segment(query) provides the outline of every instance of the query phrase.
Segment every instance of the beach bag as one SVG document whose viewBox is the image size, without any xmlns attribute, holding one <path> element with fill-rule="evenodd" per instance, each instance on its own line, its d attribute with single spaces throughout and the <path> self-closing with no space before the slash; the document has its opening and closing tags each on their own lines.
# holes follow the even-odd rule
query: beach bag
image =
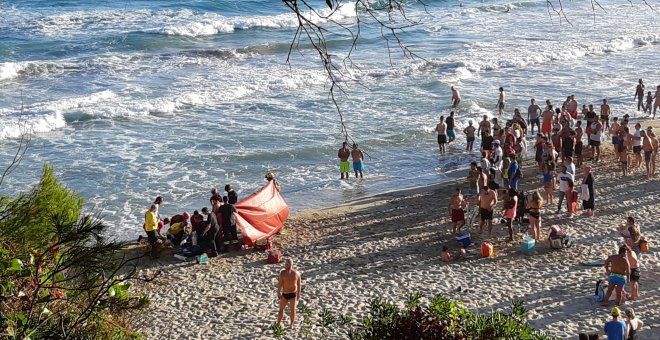
<svg viewBox="0 0 660 340">
<path fill-rule="evenodd" d="M 581 192 L 582 200 L 587 201 L 590 199 L 590 195 L 589 188 L 587 184 L 582 184 L 581 187 Z"/>
<path fill-rule="evenodd" d="M 639 242 L 639 247 L 640 251 L 645 253 L 648 252 L 649 252 L 649 243 L 645 239 L 641 239 Z"/>
<path fill-rule="evenodd" d="M 255 241 L 255 247 L 254 245 L 255 250 L 260 251 L 264 251 L 268 250 L 272 248 L 272 242 L 270 238 L 264 238 Z"/>
<path fill-rule="evenodd" d="M 493 256 L 494 250 L 493 244 L 490 242 L 483 242 L 481 246 L 481 252 L 483 257 L 489 257 Z"/>
<path fill-rule="evenodd" d="M 282 254 L 279 250 L 268 251 L 267 263 L 270 264 L 276 264 L 281 262 L 282 260 L 283 255 Z"/>
<path fill-rule="evenodd" d="M 596 287 L 594 296 L 594 300 L 597 302 L 603 302 L 605 297 L 605 293 L 607 289 L 607 281 L 602 279 L 598 279 L 596 283 Z"/>
</svg>

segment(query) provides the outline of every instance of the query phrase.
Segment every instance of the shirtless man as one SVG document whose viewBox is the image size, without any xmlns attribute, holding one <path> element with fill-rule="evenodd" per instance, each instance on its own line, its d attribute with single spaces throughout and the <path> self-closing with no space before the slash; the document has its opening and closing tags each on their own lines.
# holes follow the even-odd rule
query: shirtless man
<svg viewBox="0 0 660 340">
<path fill-rule="evenodd" d="M 630 275 L 630 265 L 627 258 L 627 248 L 623 246 L 619 248 L 618 254 L 609 256 L 604 263 L 604 267 L 608 276 L 608 288 L 603 301 L 602 305 L 605 306 L 609 305 L 609 301 L 613 290 L 616 290 L 616 304 L 621 305 L 623 301 L 622 296 L 622 292 L 626 282 L 629 281 Z"/>
<path fill-rule="evenodd" d="M 437 124 L 435 130 L 437 133 L 437 141 L 439 145 L 440 153 L 441 154 L 445 154 L 445 149 L 447 141 L 447 126 L 445 122 L 444 121 L 444 116 L 440 116 L 440 123 Z"/>
<path fill-rule="evenodd" d="M 450 143 L 455 140 L 456 135 L 455 128 L 455 124 L 454 111 L 450 111 L 450 116 L 446 119 L 447 133 L 448 139 L 448 143 Z"/>
<path fill-rule="evenodd" d="M 353 162 L 353 168 L 355 173 L 355 177 L 358 178 L 358 173 L 360 178 L 363 178 L 363 173 L 364 167 L 363 162 L 364 156 L 363 152 L 359 149 L 357 144 L 354 143 L 351 151 L 351 155 Z"/>
<path fill-rule="evenodd" d="M 449 204 L 450 215 L 453 225 L 453 233 L 455 234 L 460 231 L 465 224 L 465 220 L 464 213 L 462 206 L 466 203 L 461 192 L 460 188 L 456 188 L 454 193 L 450 199 Z"/>
<path fill-rule="evenodd" d="M 299 272 L 293 268 L 293 263 L 291 259 L 287 258 L 284 263 L 285 269 L 280 272 L 278 281 L 277 292 L 279 300 L 279 308 L 277 324 L 280 324 L 283 318 L 284 310 L 288 303 L 290 311 L 290 328 L 295 328 L 296 305 L 301 293 L 301 277 Z"/>
<path fill-rule="evenodd" d="M 492 237 L 492 228 L 493 210 L 498 201 L 497 196 L 497 192 L 492 190 L 487 186 L 483 186 L 478 196 L 478 201 L 480 209 L 480 234 L 482 234 L 484 224 L 488 225 L 489 238 Z"/>
<path fill-rule="evenodd" d="M 611 113 L 611 109 L 607 101 L 607 99 L 603 99 L 603 103 L 600 108 L 600 119 L 603 126 L 605 128 L 609 130 L 610 129 L 609 118 L 609 117 Z"/>
<path fill-rule="evenodd" d="M 652 155 L 654 150 L 653 145 L 651 139 L 647 135 L 646 131 L 643 130 L 639 132 L 642 139 L 642 147 L 644 154 L 644 158 L 647 178 L 649 179 L 652 178 L 651 168 L 650 163 L 652 159 Z"/>
<path fill-rule="evenodd" d="M 475 134 L 476 130 L 473 125 L 473 124 L 472 120 L 468 121 L 469 126 L 465 128 L 463 132 L 465 133 L 467 142 L 466 151 L 472 152 L 471 151 L 473 150 L 473 146 L 475 139 Z"/>
<path fill-rule="evenodd" d="M 654 96 L 655 100 L 653 110 L 653 118 L 655 119 L 656 112 L 658 107 L 660 107 L 660 85 L 658 85 Z"/>
<path fill-rule="evenodd" d="M 541 108 L 535 103 L 535 99 L 531 98 L 531 104 L 528 108 L 528 119 L 530 127 L 531 125 L 531 130 L 532 136 L 534 133 L 534 128 L 535 124 L 537 126 L 537 130 L 540 132 L 541 129 L 539 116 L 541 115 Z"/>
<path fill-rule="evenodd" d="M 478 131 L 478 135 L 480 135 L 482 139 L 483 138 L 486 132 L 490 132 L 491 128 L 491 124 L 489 120 L 487 115 L 485 115 L 484 114 L 483 119 L 479 124 Z"/>
<path fill-rule="evenodd" d="M 452 97 L 452 107 L 457 107 L 459 104 L 461 100 L 461 97 L 459 91 L 453 86 L 451 87 Z"/>
<path fill-rule="evenodd" d="M 631 289 L 629 299 L 636 299 L 639 295 L 639 291 L 638 282 L 640 278 L 639 262 L 638 258 L 636 254 L 628 243 L 624 243 L 627 249 L 627 259 L 630 265 L 630 283 Z"/>
<path fill-rule="evenodd" d="M 501 116 L 504 112 L 506 97 L 503 87 L 499 87 L 499 95 L 497 105 L 499 115 Z"/>
<path fill-rule="evenodd" d="M 578 111 L 579 103 L 575 100 L 575 96 L 571 95 L 569 100 L 566 106 L 566 109 L 573 119 L 577 119 L 578 115 Z"/>
<path fill-rule="evenodd" d="M 342 179 L 346 178 L 347 180 L 350 176 L 350 164 L 348 160 L 348 159 L 350 155 L 350 151 L 347 146 L 347 142 L 343 142 L 342 146 L 343 147 L 339 149 L 338 153 L 338 157 L 340 160 L 339 165 L 340 163 L 340 167 L 341 179 Z"/>
<path fill-rule="evenodd" d="M 553 120 L 554 118 L 554 114 L 553 105 L 549 104 L 547 110 L 542 113 L 543 118 L 542 122 L 541 133 L 545 135 L 546 138 L 550 139 L 550 135 L 552 131 Z"/>
<path fill-rule="evenodd" d="M 643 103 L 644 91 L 645 87 L 642 79 L 639 79 L 639 83 L 636 88 L 634 99 L 638 99 L 638 103 L 637 110 L 639 111 L 644 107 Z"/>
<path fill-rule="evenodd" d="M 613 148 L 615 156 L 615 162 L 618 162 L 619 158 L 618 143 L 619 145 L 619 134 L 620 126 L 618 122 L 618 117 L 614 117 L 612 123 L 610 127 L 609 132 L 611 136 L 611 141 L 613 145 Z"/>
</svg>

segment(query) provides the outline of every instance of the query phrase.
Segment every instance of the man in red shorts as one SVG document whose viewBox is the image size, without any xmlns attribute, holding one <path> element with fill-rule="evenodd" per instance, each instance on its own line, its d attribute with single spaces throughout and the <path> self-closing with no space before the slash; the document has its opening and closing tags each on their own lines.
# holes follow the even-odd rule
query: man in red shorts
<svg viewBox="0 0 660 340">
<path fill-rule="evenodd" d="M 465 221 L 464 212 L 462 207 L 465 203 L 465 201 L 460 189 L 461 188 L 456 188 L 454 193 L 451 198 L 449 204 L 450 215 L 453 225 L 453 234 L 460 232 L 461 228 L 465 225 Z"/>
</svg>

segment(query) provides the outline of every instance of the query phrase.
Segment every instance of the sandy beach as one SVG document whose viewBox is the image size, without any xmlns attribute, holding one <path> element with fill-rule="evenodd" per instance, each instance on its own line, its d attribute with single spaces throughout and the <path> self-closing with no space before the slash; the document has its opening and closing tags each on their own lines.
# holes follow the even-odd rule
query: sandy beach
<svg viewBox="0 0 660 340">
<path fill-rule="evenodd" d="M 437 186 L 398 191 L 363 199 L 330 209 L 303 212 L 288 221 L 284 233 L 274 238 L 276 246 L 292 259 L 302 275 L 303 287 L 301 302 L 319 312 L 322 308 L 358 319 L 365 317 L 369 300 L 378 297 L 403 304 L 409 293 L 421 292 L 428 298 L 440 293 L 472 310 L 508 309 L 513 299 L 521 299 L 530 310 L 529 324 L 555 337 L 577 339 L 578 333 L 598 333 L 609 316 L 609 309 L 592 301 L 596 280 L 605 278 L 604 268 L 584 266 L 580 264 L 604 259 L 614 253 L 623 240 L 614 229 L 630 215 L 636 218 L 643 234 L 651 243 L 651 251 L 641 255 L 640 298 L 625 303 L 624 308 L 632 307 L 646 325 L 638 334 L 637 339 L 660 339 L 660 263 L 657 248 L 660 235 L 657 219 L 660 214 L 660 180 L 646 180 L 639 169 L 624 179 L 611 162 L 611 143 L 604 142 L 608 149 L 600 163 L 584 162 L 594 166 L 597 214 L 593 217 L 568 217 L 566 213 L 554 214 L 556 206 L 546 206 L 542 212 L 542 232 L 547 235 L 550 225 L 557 224 L 567 231 L 575 244 L 570 249 L 552 250 L 547 242 L 538 243 L 536 255 L 524 255 L 519 250 L 521 234 L 512 242 L 506 242 L 507 233 L 505 225 L 494 225 L 495 257 L 481 257 L 479 246 L 485 239 L 478 235 L 478 225 L 469 228 L 474 244 L 470 246 L 467 258 L 449 263 L 441 262 L 439 256 L 442 244 L 455 249 L 459 247 L 452 234 L 447 208 L 448 199 L 455 187 L 468 188 L 463 179 Z M 268 265 L 265 253 L 247 250 L 222 255 L 206 266 L 174 259 L 165 252 L 159 260 L 142 262 L 142 274 L 162 273 L 158 279 L 140 286 L 152 299 L 151 305 L 134 318 L 136 327 L 150 339 L 182 338 L 189 339 L 273 339 L 270 326 L 276 319 L 277 308 L 276 281 L 282 264 Z M 529 191 L 539 188 L 541 180 L 533 167 L 526 166 L 522 188 Z M 328 334 L 328 338 L 347 338 L 340 327 Z M 287 338 L 301 338 L 295 331 L 287 331 Z"/>
</svg>

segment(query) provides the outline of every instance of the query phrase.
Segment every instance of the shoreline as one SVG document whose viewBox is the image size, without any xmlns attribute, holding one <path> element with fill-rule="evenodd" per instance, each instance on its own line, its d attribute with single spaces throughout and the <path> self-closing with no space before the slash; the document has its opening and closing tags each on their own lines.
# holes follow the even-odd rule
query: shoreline
<svg viewBox="0 0 660 340">
<path fill-rule="evenodd" d="M 584 162 L 595 170 L 596 217 L 568 216 L 554 213 L 555 206 L 545 206 L 542 212 L 542 234 L 546 236 L 550 225 L 557 224 L 567 231 L 575 244 L 570 248 L 555 251 L 545 242 L 539 242 L 535 255 L 525 255 L 520 252 L 520 233 L 514 242 L 504 241 L 508 235 L 504 226 L 494 223 L 493 238 L 479 237 L 476 227 L 469 228 L 474 244 L 468 248 L 467 258 L 445 263 L 440 261 L 439 255 L 442 244 L 458 250 L 447 214 L 448 199 L 456 185 L 463 188 L 469 185 L 459 177 L 445 183 L 410 188 L 373 195 L 328 208 L 304 210 L 287 220 L 284 233 L 274 238 L 274 243 L 301 271 L 303 286 L 301 302 L 318 312 L 322 308 L 358 319 L 365 317 L 370 300 L 377 297 L 403 304 L 409 293 L 420 292 L 428 299 L 439 293 L 473 311 L 508 310 L 512 299 L 522 299 L 530 312 L 528 320 L 531 326 L 555 337 L 577 337 L 578 333 L 595 333 L 609 317 L 609 309 L 591 301 L 596 280 L 605 278 L 603 267 L 589 267 L 581 264 L 603 259 L 614 252 L 622 240 L 614 230 L 629 214 L 638 217 L 642 232 L 651 242 L 651 252 L 641 256 L 640 299 L 626 303 L 623 308 L 632 307 L 647 326 L 638 333 L 637 339 L 657 339 L 660 334 L 660 255 L 654 247 L 660 235 L 655 219 L 660 213 L 660 182 L 657 177 L 648 181 L 638 172 L 623 178 L 611 161 L 611 151 L 607 151 L 598 163 Z M 152 303 L 144 315 L 168 315 L 176 311 L 183 321 L 174 320 L 165 325 L 137 316 L 135 326 L 149 338 L 160 339 L 174 336 L 190 339 L 220 338 L 225 339 L 271 339 L 274 335 L 269 328 L 277 314 L 276 276 L 283 265 L 265 265 L 266 254 L 250 250 L 225 254 L 205 266 L 161 256 L 160 260 L 141 264 L 143 274 L 161 270 L 164 274 L 154 282 L 139 284 L 138 288 L 152 296 Z M 539 181 L 533 164 L 524 167 L 523 190 L 539 188 Z M 487 238 L 494 242 L 496 254 L 488 259 L 481 256 L 478 246 Z M 332 338 L 347 338 L 338 328 L 328 334 Z M 298 334 L 288 333 L 287 339 L 299 338 Z M 611 144 L 606 140 L 606 150 L 611 150 Z"/>
</svg>

